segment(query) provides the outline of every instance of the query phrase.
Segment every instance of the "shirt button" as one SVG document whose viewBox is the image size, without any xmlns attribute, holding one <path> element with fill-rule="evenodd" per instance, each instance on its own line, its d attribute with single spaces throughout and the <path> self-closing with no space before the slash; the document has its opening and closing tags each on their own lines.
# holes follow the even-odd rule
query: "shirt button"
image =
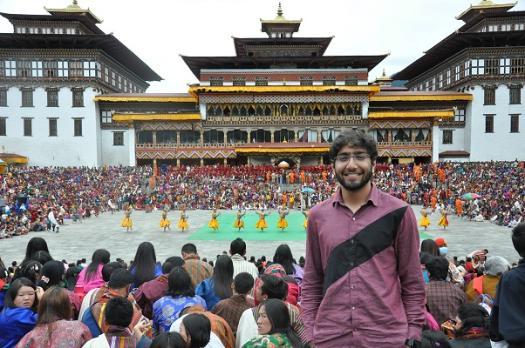
<svg viewBox="0 0 525 348">
<path fill-rule="evenodd" d="M 354 221 L 357 219 L 354 217 L 351 219 Z"/>
<path fill-rule="evenodd" d="M 354 306 L 350 309 L 355 310 L 355 307 Z"/>
<path fill-rule="evenodd" d="M 349 242 L 352 244 L 354 244 L 354 240 L 353 239 Z"/>
<path fill-rule="evenodd" d="M 351 289 L 355 289 L 355 286 L 353 285 L 350 286 Z"/>
</svg>

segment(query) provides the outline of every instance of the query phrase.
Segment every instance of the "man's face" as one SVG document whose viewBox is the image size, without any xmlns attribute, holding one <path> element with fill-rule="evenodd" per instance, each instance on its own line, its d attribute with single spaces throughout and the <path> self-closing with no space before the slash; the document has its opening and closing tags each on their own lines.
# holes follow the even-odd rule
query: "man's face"
<svg viewBox="0 0 525 348">
<path fill-rule="evenodd" d="M 375 163 L 373 162 L 365 149 L 360 147 L 354 147 L 346 145 L 337 154 L 334 165 L 335 176 L 341 186 L 348 191 L 357 191 L 362 188 L 370 182 L 373 172 L 373 167 Z"/>
</svg>

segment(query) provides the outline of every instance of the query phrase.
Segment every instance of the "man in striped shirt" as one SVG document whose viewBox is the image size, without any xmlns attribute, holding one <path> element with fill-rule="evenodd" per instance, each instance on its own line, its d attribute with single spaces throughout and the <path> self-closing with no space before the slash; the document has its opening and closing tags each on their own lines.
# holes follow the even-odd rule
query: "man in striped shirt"
<svg viewBox="0 0 525 348">
<path fill-rule="evenodd" d="M 183 266 L 189 274 L 191 278 L 193 286 L 196 286 L 205 279 L 210 278 L 213 274 L 213 268 L 207 263 L 201 260 L 197 252 L 197 249 L 195 245 L 191 243 L 188 243 L 183 246 L 181 250 L 181 254 L 185 262 Z"/>
<path fill-rule="evenodd" d="M 234 268 L 234 272 L 233 277 L 240 273 L 245 272 L 250 273 L 255 280 L 259 275 L 258 269 L 252 262 L 246 261 L 244 257 L 246 253 L 246 244 L 241 238 L 237 238 L 231 242 L 230 247 L 230 253 Z"/>
</svg>

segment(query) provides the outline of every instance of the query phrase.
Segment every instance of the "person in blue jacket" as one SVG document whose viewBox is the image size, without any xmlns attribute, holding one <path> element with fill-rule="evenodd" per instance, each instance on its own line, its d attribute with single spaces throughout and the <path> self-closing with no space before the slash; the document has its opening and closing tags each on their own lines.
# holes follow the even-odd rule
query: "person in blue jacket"
<svg viewBox="0 0 525 348">
<path fill-rule="evenodd" d="M 199 284 L 198 285 L 195 292 L 206 301 L 208 311 L 211 311 L 216 304 L 221 300 L 231 297 L 232 295 L 233 271 L 234 273 L 233 263 L 230 257 L 226 255 L 222 255 L 217 258 L 212 277 L 206 279 Z"/>
<path fill-rule="evenodd" d="M 0 313 L 0 347 L 5 348 L 15 347 L 22 337 L 36 326 L 37 319 L 37 314 L 36 309 L 38 304 L 38 300 L 42 295 L 43 291 L 42 288 L 37 288 L 31 280 L 22 277 L 13 281 L 8 290 L 5 296 L 4 307 Z"/>
</svg>

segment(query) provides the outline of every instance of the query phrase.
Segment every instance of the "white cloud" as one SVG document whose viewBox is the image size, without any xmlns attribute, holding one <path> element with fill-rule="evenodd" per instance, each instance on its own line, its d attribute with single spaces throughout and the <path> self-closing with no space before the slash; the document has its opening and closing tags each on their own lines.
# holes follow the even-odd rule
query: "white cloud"
<svg viewBox="0 0 525 348">
<path fill-rule="evenodd" d="M 180 57 L 179 54 L 199 56 L 231 56 L 235 54 L 232 37 L 264 37 L 264 33 L 260 32 L 260 18 L 269 19 L 275 18 L 278 0 L 79 0 L 79 5 L 83 8 L 89 7 L 94 14 L 104 21 L 99 27 L 107 33 L 112 33 L 155 71 L 165 79 L 159 83 L 153 83 L 148 92 L 185 92 L 188 84 L 197 81 Z M 464 23 L 454 18 L 472 3 L 477 4 L 480 0 L 323 0 L 282 0 L 285 17 L 289 19 L 303 19 L 300 32 L 295 36 L 335 36 L 326 54 L 330 55 L 391 54 L 370 75 L 372 79 L 380 74 L 384 67 L 389 75 L 395 73 L 419 57 L 432 46 L 460 27 Z M 0 0 L 0 11 L 10 13 L 47 14 L 43 7 L 60 8 L 68 6 L 71 0 Z M 7 20 L 0 18 L 0 32 L 12 32 L 12 28 Z M 523 0 L 513 10 L 525 10 Z"/>
</svg>

